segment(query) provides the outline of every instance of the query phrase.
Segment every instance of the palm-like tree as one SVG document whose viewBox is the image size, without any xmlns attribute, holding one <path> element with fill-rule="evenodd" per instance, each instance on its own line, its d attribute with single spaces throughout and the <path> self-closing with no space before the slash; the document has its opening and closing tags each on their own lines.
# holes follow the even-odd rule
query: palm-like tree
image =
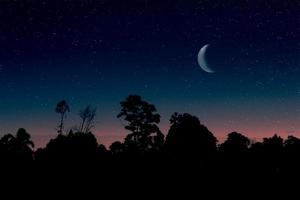
<svg viewBox="0 0 300 200">
<path fill-rule="evenodd" d="M 60 134 L 64 133 L 63 132 L 64 126 L 64 120 L 66 116 L 66 113 L 69 112 L 70 112 L 70 108 L 66 101 L 64 100 L 60 101 L 57 105 L 55 110 L 56 112 L 56 113 L 60 114 L 60 124 L 58 126 L 58 131 L 56 131 Z"/>
</svg>

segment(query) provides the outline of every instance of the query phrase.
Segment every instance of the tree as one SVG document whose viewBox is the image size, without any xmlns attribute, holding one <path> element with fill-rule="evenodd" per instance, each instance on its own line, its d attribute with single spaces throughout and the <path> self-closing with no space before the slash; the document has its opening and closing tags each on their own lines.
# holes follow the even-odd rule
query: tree
<svg viewBox="0 0 300 200">
<path fill-rule="evenodd" d="M 284 145 L 283 141 L 284 141 L 281 137 L 276 134 L 275 135 L 269 138 L 264 138 L 263 141 L 263 145 L 265 157 L 266 166 L 267 166 L 269 172 L 278 173 L 280 173 L 282 169 L 282 166 L 284 158 L 283 159 L 284 153 Z"/>
<path fill-rule="evenodd" d="M 9 145 L 15 141 L 15 137 L 11 134 L 7 134 L 5 135 L 0 139 L 0 143 L 2 146 L 6 146 Z"/>
<path fill-rule="evenodd" d="M 60 123 L 57 128 L 58 128 L 57 131 L 60 134 L 62 134 L 64 129 L 64 120 L 66 117 L 66 113 L 69 112 L 70 112 L 70 108 L 66 101 L 64 100 L 63 100 L 59 102 L 58 103 L 55 110 L 56 112 L 56 113 L 60 114 Z"/>
<path fill-rule="evenodd" d="M 32 142 L 30 134 L 29 134 L 25 129 L 21 128 L 17 131 L 16 137 L 11 134 L 4 135 L 0 140 L 1 153 L 4 158 L 4 159 L 8 160 L 21 161 L 31 161 L 33 158 L 33 151 L 34 143 Z"/>
<path fill-rule="evenodd" d="M 126 122 L 125 129 L 130 131 L 125 140 L 125 146 L 132 146 L 134 145 L 142 152 L 148 151 L 163 145 L 164 136 L 159 129 L 158 125 L 160 121 L 160 116 L 157 112 L 155 106 L 143 100 L 140 96 L 136 95 L 129 95 L 126 100 L 121 102 L 121 112 L 116 116 L 121 119 L 122 119 Z"/>
<path fill-rule="evenodd" d="M 112 143 L 109 148 L 112 155 L 118 155 L 122 153 L 123 153 L 124 148 L 122 143 L 120 141 L 116 141 Z"/>
<path fill-rule="evenodd" d="M 300 162 L 299 158 L 300 152 L 300 139 L 296 137 L 292 136 L 288 136 L 288 137 L 284 142 L 284 160 L 282 161 L 286 169 L 285 171 L 288 173 L 290 173 L 290 176 L 294 176 L 293 172 L 298 171 L 300 166 Z"/>
<path fill-rule="evenodd" d="M 89 105 L 84 109 L 79 112 L 79 115 L 81 119 L 81 124 L 79 130 L 79 132 L 85 133 L 89 133 L 94 127 L 95 123 L 96 112 L 96 108 L 93 108 Z"/>
<path fill-rule="evenodd" d="M 12 153 L 14 146 L 16 138 L 11 134 L 7 134 L 3 136 L 0 140 L 0 158 L 5 160 L 9 160 L 12 159 Z"/>
<path fill-rule="evenodd" d="M 23 128 L 21 128 L 17 131 L 16 138 L 16 142 L 21 146 L 26 148 L 30 148 L 30 149 L 34 147 L 34 144 L 29 133 Z"/>
<path fill-rule="evenodd" d="M 245 136 L 241 134 L 236 132 L 231 132 L 233 133 L 228 134 L 227 140 L 222 144 L 221 143 L 220 149 L 222 152 L 235 153 L 240 153 L 244 152 L 248 150 L 250 143 L 250 139 Z"/>
<path fill-rule="evenodd" d="M 288 136 L 287 140 L 284 141 L 284 145 L 287 150 L 293 152 L 300 152 L 300 139 L 296 137 L 292 136 Z"/>
<path fill-rule="evenodd" d="M 182 114 L 174 113 L 171 117 L 170 121 L 171 125 L 170 129 L 166 138 L 165 147 L 166 151 L 171 155 L 177 158 L 189 158 L 193 159 L 196 157 L 203 157 L 208 156 L 216 151 L 216 144 L 217 140 L 214 136 L 205 126 L 201 124 L 198 118 L 187 113 Z"/>
<path fill-rule="evenodd" d="M 265 148 L 266 151 L 274 154 L 281 153 L 283 149 L 284 143 L 283 144 L 283 139 L 279 136 L 276 134 L 275 135 L 269 138 L 264 138 L 263 140 L 263 144 Z"/>
<path fill-rule="evenodd" d="M 76 161 L 76 162 L 87 161 L 93 161 L 93 162 L 97 159 L 98 145 L 96 137 L 91 133 L 74 132 L 70 131 L 69 134 L 63 135 L 59 134 L 56 138 L 50 140 L 46 147 L 40 156 L 46 156 L 44 157 L 39 157 L 40 160 L 48 160 L 54 162 L 59 162 L 66 163 Z"/>
</svg>

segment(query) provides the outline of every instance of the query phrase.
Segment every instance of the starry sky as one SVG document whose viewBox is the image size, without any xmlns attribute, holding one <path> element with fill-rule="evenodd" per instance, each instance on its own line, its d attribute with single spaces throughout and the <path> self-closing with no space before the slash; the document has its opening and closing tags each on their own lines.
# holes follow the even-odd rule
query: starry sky
<svg viewBox="0 0 300 200">
<path fill-rule="evenodd" d="M 15 133 L 18 128 L 25 127 L 31 134 L 37 146 L 44 146 L 48 139 L 56 136 L 56 126 L 60 118 L 54 111 L 57 102 L 65 98 L 71 108 L 66 123 L 68 129 L 78 124 L 78 111 L 89 104 L 97 108 L 96 127 L 93 131 L 101 143 L 108 145 L 115 140 L 121 140 L 127 133 L 116 116 L 120 110 L 119 102 L 123 100 L 130 94 L 137 94 L 155 105 L 162 117 L 160 127 L 165 134 L 168 130 L 170 117 L 173 112 L 186 112 L 196 115 L 221 141 L 230 131 L 238 131 L 254 139 L 259 139 L 277 133 L 285 137 L 291 134 L 300 137 L 300 13 L 300 5 L 298 0 L 278 1 L 274 0 L 258 1 L 191 0 L 187 1 L 171 0 L 162 1 L 138 0 L 119 1 L 115 0 L 2 0 L 0 7 L 0 134 Z M 209 65 L 216 73 L 207 73 L 201 69 L 197 62 L 198 51 L 206 44 L 210 44 L 205 56 Z"/>
</svg>

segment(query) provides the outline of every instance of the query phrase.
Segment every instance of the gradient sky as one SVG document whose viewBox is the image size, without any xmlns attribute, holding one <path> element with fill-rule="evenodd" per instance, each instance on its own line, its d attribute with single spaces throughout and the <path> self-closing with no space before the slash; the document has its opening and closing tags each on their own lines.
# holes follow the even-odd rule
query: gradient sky
<svg viewBox="0 0 300 200">
<path fill-rule="evenodd" d="M 161 128 L 164 133 L 168 131 L 170 115 L 174 112 L 188 112 L 195 115 L 221 140 L 231 131 L 238 131 L 250 137 L 259 139 L 277 133 L 284 137 L 290 134 L 300 137 L 300 31 L 299 0 L 275 1 L 228 1 L 220 0 L 186 1 L 172 0 L 160 1 L 138 0 L 134 1 L 94 0 L 51 0 L 47 1 L 3 0 L 0 5 L 0 134 L 13 133 L 20 127 L 26 128 L 38 146 L 43 146 L 47 140 L 57 134 L 55 129 L 60 117 L 53 111 L 58 100 L 66 99 L 72 109 L 67 119 L 67 127 L 70 128 L 78 123 L 77 114 L 81 108 L 90 104 L 97 107 L 97 123 L 94 131 L 100 142 L 108 145 L 111 141 L 120 140 L 127 134 L 120 121 L 116 117 L 120 109 L 119 102 L 131 94 L 139 94 L 146 100 L 155 104 L 162 117 Z M 207 62 L 217 73 L 210 74 L 203 71 L 197 64 L 197 53 L 204 44 L 210 44 L 207 53 Z"/>
</svg>

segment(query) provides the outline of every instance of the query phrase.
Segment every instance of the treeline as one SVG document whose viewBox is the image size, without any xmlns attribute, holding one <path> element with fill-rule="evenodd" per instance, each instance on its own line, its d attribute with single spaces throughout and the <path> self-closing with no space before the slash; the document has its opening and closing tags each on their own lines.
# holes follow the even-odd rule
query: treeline
<svg viewBox="0 0 300 200">
<path fill-rule="evenodd" d="M 121 104 L 121 110 L 117 117 L 123 121 L 124 127 L 129 133 L 123 142 L 119 141 L 113 142 L 108 149 L 103 145 L 98 143 L 92 131 L 97 110 L 89 106 L 80 112 L 81 123 L 75 128 L 70 129 L 66 134 L 64 126 L 66 115 L 70 110 L 66 101 L 59 102 L 55 110 L 60 115 L 59 124 L 57 130 L 58 134 L 56 138 L 49 141 L 45 148 L 40 148 L 34 151 L 34 144 L 28 132 L 22 128 L 15 134 L 6 134 L 0 140 L 0 158 L 2 165 L 14 163 L 25 165 L 29 164 L 40 165 L 49 165 L 55 163 L 95 164 L 95 166 L 108 167 L 142 165 L 148 167 L 164 166 L 173 170 L 183 167 L 193 171 L 197 171 L 215 175 L 234 174 L 238 175 L 239 173 L 264 177 L 289 175 L 300 169 L 300 139 L 290 135 L 286 140 L 277 135 L 269 138 L 265 138 L 260 142 L 251 142 L 249 138 L 237 132 L 229 133 L 227 139 L 219 145 L 216 137 L 201 123 L 197 117 L 186 113 L 182 114 L 175 113 L 171 116 L 169 133 L 165 137 L 158 127 L 160 116 L 157 112 L 155 106 L 143 100 L 140 96 L 130 94 Z"/>
</svg>

